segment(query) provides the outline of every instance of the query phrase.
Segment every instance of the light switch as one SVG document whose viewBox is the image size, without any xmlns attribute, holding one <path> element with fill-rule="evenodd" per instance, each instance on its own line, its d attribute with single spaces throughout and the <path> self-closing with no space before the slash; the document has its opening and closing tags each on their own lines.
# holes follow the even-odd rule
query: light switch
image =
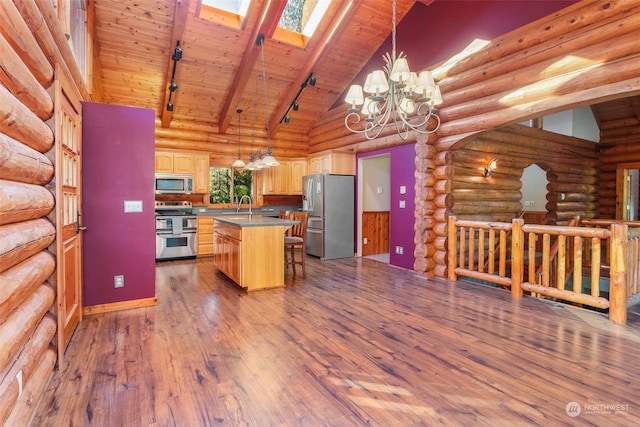
<svg viewBox="0 0 640 427">
<path fill-rule="evenodd" d="M 383 192 L 383 188 L 381 187 L 377 187 L 377 194 L 382 194 Z"/>
<path fill-rule="evenodd" d="M 143 204 L 141 200 L 133 201 L 129 201 L 125 200 L 124 203 L 124 212 L 127 213 L 138 212 L 142 212 L 143 210 Z"/>
<path fill-rule="evenodd" d="M 406 186 L 400 186 L 400 191 L 399 189 L 400 194 L 406 194 Z"/>
<path fill-rule="evenodd" d="M 399 208 L 405 208 L 405 200 L 400 200 L 399 203 Z"/>
</svg>

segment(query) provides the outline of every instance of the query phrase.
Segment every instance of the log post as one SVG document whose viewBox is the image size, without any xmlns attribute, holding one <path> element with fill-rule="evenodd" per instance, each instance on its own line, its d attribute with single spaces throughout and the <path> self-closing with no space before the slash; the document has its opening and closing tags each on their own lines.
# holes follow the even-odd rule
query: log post
<svg viewBox="0 0 640 427">
<path fill-rule="evenodd" d="M 456 230 L 456 224 L 455 226 L 456 218 L 454 215 L 450 215 L 448 221 L 448 272 L 447 276 L 449 280 L 457 280 L 457 275 L 455 274 L 456 260 L 457 247 Z"/>
<path fill-rule="evenodd" d="M 609 318 L 613 323 L 625 324 L 627 319 L 627 300 L 626 277 L 626 252 L 628 240 L 627 234 L 628 232 L 628 225 L 622 224 L 611 224 L 611 236 L 610 297 Z"/>
<path fill-rule="evenodd" d="M 511 272 L 512 279 L 511 290 L 513 297 L 523 297 L 523 292 L 521 286 L 523 279 L 524 257 L 524 233 L 522 228 L 524 224 L 524 220 L 521 218 L 516 218 L 512 220 L 512 237 Z"/>
</svg>

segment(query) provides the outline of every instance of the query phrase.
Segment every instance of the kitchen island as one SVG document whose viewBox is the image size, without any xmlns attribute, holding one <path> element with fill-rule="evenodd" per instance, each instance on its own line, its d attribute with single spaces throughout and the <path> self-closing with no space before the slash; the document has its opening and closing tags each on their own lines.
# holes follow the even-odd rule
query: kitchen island
<svg viewBox="0 0 640 427">
<path fill-rule="evenodd" d="M 290 220 L 245 214 L 235 216 L 231 215 L 219 216 L 214 217 L 214 262 L 221 271 L 245 290 L 250 291 L 284 286 L 284 232 L 298 222 Z"/>
</svg>

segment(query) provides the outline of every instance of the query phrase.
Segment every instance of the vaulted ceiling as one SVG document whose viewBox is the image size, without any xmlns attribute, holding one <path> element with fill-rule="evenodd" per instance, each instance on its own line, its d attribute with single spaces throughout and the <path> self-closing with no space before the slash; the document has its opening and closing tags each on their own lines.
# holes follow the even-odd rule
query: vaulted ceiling
<svg viewBox="0 0 640 427">
<path fill-rule="evenodd" d="M 200 8 L 198 0 L 94 0 L 94 32 L 95 101 L 155 109 L 157 134 L 168 140 L 178 132 L 187 140 L 204 140 L 226 146 L 231 154 L 239 137 L 248 144 L 264 147 L 268 129 L 271 143 L 286 157 L 305 156 L 308 152 L 309 131 L 335 105 L 339 104 L 344 91 L 388 42 L 392 26 L 392 1 L 368 0 L 333 0 L 313 37 L 305 39 L 298 34 L 277 29 L 277 23 L 285 4 L 283 0 L 253 0 L 243 21 L 236 15 Z M 427 13 L 442 0 L 398 0 L 396 13 L 400 28 L 404 17 L 415 28 L 425 19 L 417 13 Z M 445 22 L 439 17 L 431 22 L 425 22 L 419 32 L 437 46 L 456 49 L 460 46 L 448 45 L 460 31 L 454 31 L 446 40 L 439 41 L 440 34 L 431 28 L 466 24 L 459 20 L 472 15 L 468 10 Z M 523 9 L 518 26 L 541 17 L 539 8 L 534 12 Z M 459 8 L 470 8 L 470 2 L 443 2 L 441 9 L 453 15 L 453 3 Z M 297 94 L 300 109 L 290 112 L 290 124 L 281 120 Z M 167 109 L 174 66 L 177 90 L 171 94 L 173 112 Z M 478 14 L 502 2 L 477 2 Z M 182 52 L 181 61 L 174 62 L 171 57 L 179 41 Z M 410 48 L 420 53 L 430 48 L 420 41 Z M 571 2 L 554 1 L 550 9 L 558 9 Z M 612 108 L 602 108 L 602 117 L 612 114 Z M 307 84 L 312 72 L 317 82 L 315 86 Z M 262 33 L 264 37 L 262 44 L 256 43 Z M 416 64 L 422 68 L 431 64 Z M 236 109 L 244 110 L 239 116 Z"/>
</svg>

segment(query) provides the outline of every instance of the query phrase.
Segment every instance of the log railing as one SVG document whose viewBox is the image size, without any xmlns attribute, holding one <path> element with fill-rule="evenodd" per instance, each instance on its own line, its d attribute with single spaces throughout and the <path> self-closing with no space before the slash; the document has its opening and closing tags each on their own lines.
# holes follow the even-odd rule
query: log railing
<svg viewBox="0 0 640 427">
<path fill-rule="evenodd" d="M 609 228 L 599 228 L 526 224 L 522 219 L 515 219 L 510 223 L 500 223 L 460 220 L 451 215 L 448 221 L 448 278 L 455 281 L 459 275 L 511 287 L 513 297 L 521 297 L 524 291 L 541 296 L 609 310 L 609 319 L 617 323 L 626 323 L 627 297 L 639 294 L 640 270 L 638 258 L 640 254 L 640 228 L 633 228 L 630 232 L 627 224 L 612 223 Z M 604 242 L 609 247 L 611 256 L 610 273 L 610 289 L 608 295 L 600 289 L 602 250 Z M 543 240 L 542 253 L 535 253 L 535 242 L 538 238 Z M 557 255 L 552 257 L 551 237 L 557 241 Z M 570 290 L 565 287 L 569 274 L 573 283 Z M 527 281 L 523 280 L 525 263 L 528 269 Z M 489 258 L 489 269 L 484 267 L 485 257 Z M 509 230 L 511 235 L 510 243 L 506 240 Z M 499 243 L 495 243 L 496 233 L 499 233 Z M 497 271 L 492 259 L 497 260 Z M 588 271 L 587 278 L 583 277 L 584 271 Z M 536 283 L 536 277 L 540 277 L 540 283 Z M 524 243 L 526 234 L 528 243 Z"/>
<path fill-rule="evenodd" d="M 511 277 L 507 275 L 509 246 L 508 235 L 511 231 L 513 224 L 502 222 L 488 222 L 456 220 L 455 216 L 449 216 L 448 239 L 449 244 L 448 261 L 449 280 L 455 280 L 457 275 L 469 277 L 505 286 L 511 286 Z"/>
</svg>

